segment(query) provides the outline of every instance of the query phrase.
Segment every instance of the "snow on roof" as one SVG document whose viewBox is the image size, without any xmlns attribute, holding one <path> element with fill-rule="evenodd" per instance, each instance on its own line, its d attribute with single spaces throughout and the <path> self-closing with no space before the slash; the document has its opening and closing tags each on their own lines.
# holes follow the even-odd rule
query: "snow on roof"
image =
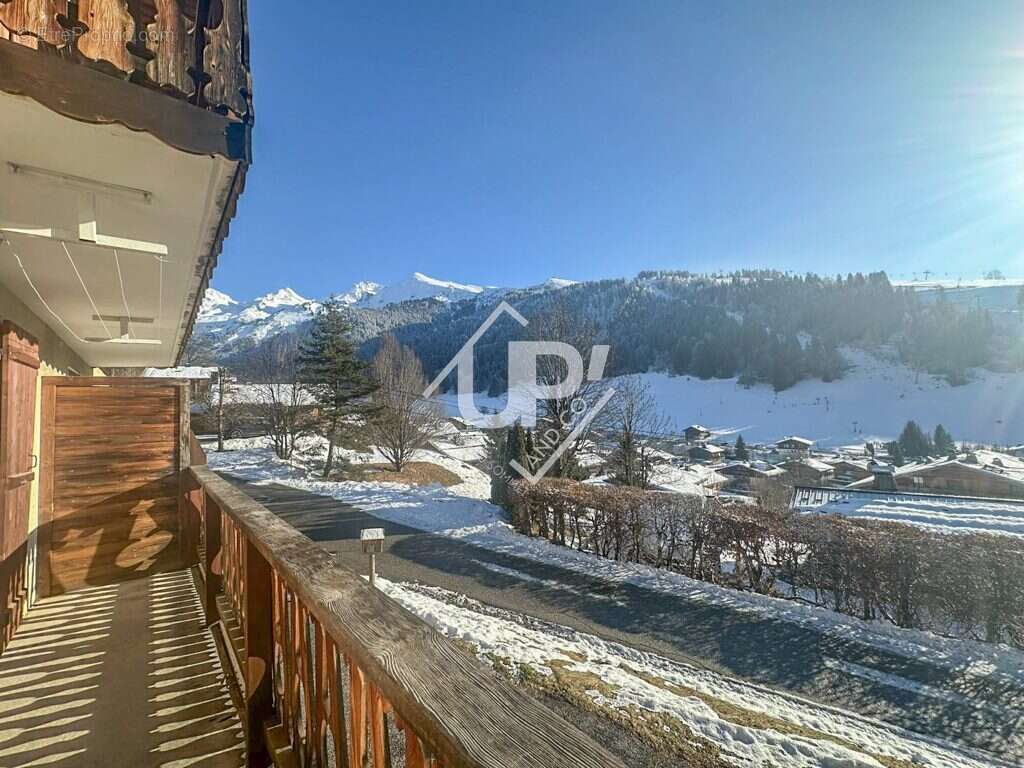
<svg viewBox="0 0 1024 768">
<path fill-rule="evenodd" d="M 685 467 L 666 465 L 657 465 L 652 472 L 651 486 L 656 489 L 688 495 L 697 495 L 702 496 L 709 495 L 715 487 L 726 483 L 729 479 L 710 467 L 697 464 L 693 464 Z"/>
<path fill-rule="evenodd" d="M 225 394 L 225 402 L 239 405 L 260 403 L 265 401 L 270 388 L 274 388 L 280 401 L 287 403 L 292 402 L 292 384 L 279 384 L 273 385 L 248 383 L 233 385 Z M 314 405 L 316 401 L 306 389 L 301 387 L 294 397 L 297 405 Z"/>
<path fill-rule="evenodd" d="M 780 467 L 774 466 L 761 461 L 745 462 L 739 461 L 735 461 L 716 468 L 717 472 L 722 473 L 738 469 L 747 469 L 766 477 L 770 477 L 784 474 L 785 470 Z"/>
<path fill-rule="evenodd" d="M 833 467 L 829 464 L 823 461 L 809 457 L 801 459 L 785 462 L 782 466 L 795 466 L 800 465 L 808 467 L 819 472 L 828 472 L 833 471 Z"/>
<path fill-rule="evenodd" d="M 870 465 L 870 462 L 864 460 L 849 458 L 851 457 L 838 456 L 840 457 L 831 457 L 824 460 L 827 463 L 834 467 L 841 465 L 848 465 L 867 471 Z"/>
<path fill-rule="evenodd" d="M 985 473 L 996 474 L 1010 481 L 1024 483 L 1024 461 L 1010 455 L 990 450 L 976 450 L 970 454 L 958 456 L 957 458 L 943 458 L 911 462 L 895 468 L 893 474 L 897 477 L 912 476 L 920 472 L 930 472 L 943 467 L 954 466 Z M 874 478 L 868 477 L 846 486 L 852 488 L 865 488 L 871 486 Z"/>
<path fill-rule="evenodd" d="M 788 436 L 778 441 L 775 445 L 780 445 L 787 442 L 792 442 L 808 446 L 808 447 L 814 444 L 815 441 L 804 438 L 797 436 Z"/>
<path fill-rule="evenodd" d="M 712 444 L 706 444 L 698 446 L 690 450 L 704 450 L 713 453 L 724 453 L 726 449 L 720 446 Z"/>
<path fill-rule="evenodd" d="M 182 366 L 184 367 L 164 368 L 145 368 L 143 372 L 143 377 L 150 378 L 165 378 L 207 380 L 215 376 L 219 368 L 214 367 L 191 366 Z"/>
<path fill-rule="evenodd" d="M 949 533 L 983 532 L 1007 535 L 1024 536 L 1024 501 L 992 500 L 977 498 L 920 494 L 876 493 L 855 493 L 842 498 L 834 499 L 818 507 L 801 507 L 802 511 L 838 514 L 849 517 L 900 522 Z"/>
</svg>

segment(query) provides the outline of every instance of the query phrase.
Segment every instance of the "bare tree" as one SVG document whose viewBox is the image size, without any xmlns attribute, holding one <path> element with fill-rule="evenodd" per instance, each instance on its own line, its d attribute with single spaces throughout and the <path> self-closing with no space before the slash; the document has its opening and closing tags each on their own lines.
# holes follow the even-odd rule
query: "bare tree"
<svg viewBox="0 0 1024 768">
<path fill-rule="evenodd" d="M 637 376 L 630 376 L 616 382 L 616 395 L 609 408 L 608 421 L 616 443 L 610 462 L 611 467 L 617 480 L 625 485 L 646 488 L 650 485 L 652 472 L 656 464 L 652 445 L 667 428 L 668 418 L 662 414 L 648 383 Z"/>
<path fill-rule="evenodd" d="M 237 389 L 229 372 L 226 368 L 218 367 L 213 388 L 212 398 L 216 416 L 218 443 L 217 451 L 224 452 L 224 440 L 233 434 L 238 425 L 238 407 L 232 401 Z"/>
<path fill-rule="evenodd" d="M 584 380 L 576 392 L 561 392 L 558 396 L 542 401 L 540 417 L 532 439 L 532 455 L 528 457 L 533 465 L 542 465 L 553 452 L 565 443 L 566 447 L 547 473 L 551 477 L 572 477 L 575 471 L 577 454 L 593 430 L 608 426 L 609 411 L 606 407 L 595 415 L 591 412 L 609 386 L 607 381 Z M 581 353 L 587 366 L 597 338 L 597 329 L 593 323 L 572 310 L 566 300 L 557 295 L 538 317 L 531 319 L 530 329 L 534 340 L 565 343 Z M 555 387 L 565 381 L 568 373 L 566 363 L 558 356 L 546 355 L 537 360 L 537 385 Z"/>
<path fill-rule="evenodd" d="M 291 459 L 297 439 L 309 431 L 311 424 L 311 410 L 306 400 L 303 386 L 299 380 L 295 346 L 291 344 L 270 342 L 261 348 L 254 362 L 254 371 L 258 380 L 255 386 L 256 414 L 266 434 L 271 438 L 276 455 L 282 459 Z"/>
<path fill-rule="evenodd" d="M 371 397 L 378 411 L 371 421 L 371 428 L 378 448 L 397 472 L 401 472 L 416 451 L 426 447 L 431 439 L 437 434 L 443 420 L 443 413 L 437 404 L 424 399 L 422 395 L 428 384 L 420 361 L 412 349 L 398 343 L 393 335 L 387 335 L 371 365 L 371 375 L 379 387 Z"/>
</svg>

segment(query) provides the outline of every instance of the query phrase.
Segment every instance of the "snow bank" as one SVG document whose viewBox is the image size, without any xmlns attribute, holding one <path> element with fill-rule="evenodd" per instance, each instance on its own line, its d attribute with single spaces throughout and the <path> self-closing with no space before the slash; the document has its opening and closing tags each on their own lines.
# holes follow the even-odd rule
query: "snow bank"
<svg viewBox="0 0 1024 768">
<path fill-rule="evenodd" d="M 874 720 L 624 646 L 562 626 L 493 608 L 440 588 L 399 584 L 377 577 L 381 590 L 446 635 L 473 644 L 483 659 L 501 658 L 514 669 L 524 665 L 550 675 L 554 662 L 573 672 L 594 675 L 612 688 L 588 691 L 597 704 L 613 709 L 637 708 L 674 717 L 691 730 L 693 734 L 720 746 L 723 759 L 739 766 L 834 766 L 879 768 L 879 757 L 906 761 L 925 768 L 972 768 L 999 764 L 988 756 Z M 762 717 L 757 728 L 741 724 L 726 715 L 732 707 Z"/>
</svg>

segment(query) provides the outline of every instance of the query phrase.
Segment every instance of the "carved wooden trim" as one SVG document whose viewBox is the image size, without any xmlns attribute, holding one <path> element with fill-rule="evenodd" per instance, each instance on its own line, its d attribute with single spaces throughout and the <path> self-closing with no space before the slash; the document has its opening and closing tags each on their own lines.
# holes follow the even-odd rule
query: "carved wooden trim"
<svg viewBox="0 0 1024 768">
<path fill-rule="evenodd" d="M 246 161 L 248 149 L 244 141 L 239 144 L 235 126 L 244 129 L 238 122 L 208 110 L 201 110 L 181 100 L 173 99 L 153 90 L 132 86 L 88 67 L 78 66 L 54 56 L 46 56 L 11 41 L 0 40 L 0 91 L 30 97 L 58 113 L 83 122 L 99 124 L 118 123 L 133 130 L 148 132 L 172 147 L 194 154 L 223 156 L 229 159 Z"/>
<path fill-rule="evenodd" d="M 128 8 L 126 0 L 79 0 L 78 8 L 79 18 L 89 30 L 78 39 L 77 49 L 85 57 L 94 61 L 106 61 L 122 72 L 129 73 L 135 68 L 127 46 L 135 40 L 135 22 Z"/>
<path fill-rule="evenodd" d="M 243 14 L 244 0 L 223 0 L 223 11 L 220 24 L 214 29 L 208 29 L 206 33 L 206 45 L 204 53 L 204 71 L 211 77 L 205 92 L 207 101 L 215 108 L 226 108 L 240 116 L 248 116 L 251 87 L 247 61 L 245 21 Z"/>
</svg>

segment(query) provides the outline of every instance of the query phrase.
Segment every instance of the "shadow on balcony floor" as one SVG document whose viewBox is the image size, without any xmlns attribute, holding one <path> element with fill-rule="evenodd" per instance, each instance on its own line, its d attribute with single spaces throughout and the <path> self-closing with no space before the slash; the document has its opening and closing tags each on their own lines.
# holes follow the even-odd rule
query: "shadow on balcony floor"
<svg viewBox="0 0 1024 768">
<path fill-rule="evenodd" d="M 0 768 L 43 766 L 82 768 L 121 766 L 183 768 L 190 766 L 230 767 L 243 764 L 242 729 L 227 689 L 213 639 L 203 626 L 201 605 L 188 572 L 182 570 L 110 586 L 96 587 L 40 601 L 29 613 L 16 637 L 0 660 Z"/>
</svg>

